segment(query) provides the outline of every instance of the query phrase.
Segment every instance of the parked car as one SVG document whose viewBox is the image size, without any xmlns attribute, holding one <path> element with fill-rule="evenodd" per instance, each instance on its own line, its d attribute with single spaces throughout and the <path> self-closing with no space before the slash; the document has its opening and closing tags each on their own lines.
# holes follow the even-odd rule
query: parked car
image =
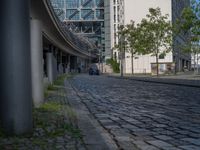
<svg viewBox="0 0 200 150">
<path fill-rule="evenodd" d="M 92 65 L 89 69 L 89 75 L 99 75 L 100 74 L 99 70 L 96 65 Z"/>
</svg>

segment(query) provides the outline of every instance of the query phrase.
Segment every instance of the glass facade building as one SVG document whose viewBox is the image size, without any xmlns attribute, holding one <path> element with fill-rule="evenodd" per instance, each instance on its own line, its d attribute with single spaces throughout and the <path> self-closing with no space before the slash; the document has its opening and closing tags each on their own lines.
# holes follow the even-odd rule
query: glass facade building
<svg viewBox="0 0 200 150">
<path fill-rule="evenodd" d="M 87 38 L 96 45 L 101 53 L 102 59 L 104 59 L 105 45 L 105 35 L 104 30 L 105 32 L 104 25 L 104 0 L 51 0 L 53 6 L 56 13 L 57 14 L 61 21 L 65 22 L 66 26 L 74 33 L 78 35 L 83 36 Z"/>
</svg>

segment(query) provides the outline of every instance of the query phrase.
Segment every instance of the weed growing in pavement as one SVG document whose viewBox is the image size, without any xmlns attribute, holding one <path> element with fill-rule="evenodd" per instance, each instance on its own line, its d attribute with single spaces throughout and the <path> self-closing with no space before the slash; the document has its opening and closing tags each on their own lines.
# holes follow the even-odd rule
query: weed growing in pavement
<svg viewBox="0 0 200 150">
<path fill-rule="evenodd" d="M 63 75 L 59 76 L 54 82 L 54 85 L 58 85 L 59 86 L 63 85 L 64 81 L 69 75 Z"/>
<path fill-rule="evenodd" d="M 81 134 L 79 129 L 76 128 L 73 124 L 74 124 L 77 117 L 76 116 L 75 112 L 68 106 L 64 106 L 58 103 L 54 102 L 48 102 L 44 104 L 39 108 L 37 109 L 37 113 L 33 116 L 35 116 L 35 124 L 36 128 L 38 126 L 43 129 L 45 130 L 46 134 L 50 137 L 60 136 L 64 134 L 63 133 L 67 132 L 71 134 L 70 135 L 76 138 L 81 138 Z M 50 126 L 51 130 L 46 130 L 46 126 Z M 41 117 L 41 113 L 43 114 Z M 71 122 L 69 121 L 73 121 L 73 123 Z"/>
<path fill-rule="evenodd" d="M 47 98 L 49 95 L 49 93 L 47 89 L 45 89 L 44 92 L 44 98 Z"/>
<path fill-rule="evenodd" d="M 56 146 L 60 145 L 60 142 L 56 143 L 57 139 L 62 138 L 63 136 L 63 140 L 71 141 L 76 140 L 82 141 L 82 136 L 81 132 L 77 127 L 77 117 L 75 112 L 70 106 L 65 103 L 63 103 L 63 100 L 56 99 L 56 97 L 55 96 L 55 100 L 48 101 L 42 105 L 38 108 L 34 108 L 33 111 L 33 117 L 34 123 L 33 134 L 31 135 L 16 136 L 8 137 L 3 134 L 3 129 L 2 131 L 0 127 L 0 149 L 25 149 L 47 149 L 51 148 L 56 149 Z M 71 78 L 74 76 L 72 75 L 66 75 L 58 78 L 54 83 L 54 85 L 49 85 L 47 89 L 46 89 L 44 93 L 45 97 L 48 97 L 50 93 L 49 92 L 48 90 L 52 90 L 51 92 L 58 92 L 59 96 L 64 97 L 66 96 L 63 92 L 57 91 L 61 88 L 60 85 L 63 85 L 65 78 Z"/>
<path fill-rule="evenodd" d="M 48 103 L 44 103 L 44 104 L 40 106 L 39 110 L 46 111 L 50 111 L 53 112 L 51 111 L 55 112 L 59 112 L 61 110 L 62 106 L 61 104 L 54 102 L 46 102 Z"/>
<path fill-rule="evenodd" d="M 57 138 L 63 137 L 64 141 L 68 136 L 70 141 L 74 139 L 76 139 L 82 141 L 82 137 L 81 132 L 78 128 L 71 123 L 69 118 L 76 118 L 76 116 L 74 112 L 68 108 L 66 109 L 69 110 L 64 112 L 64 111 L 67 106 L 61 104 L 56 102 L 46 102 L 38 108 L 34 108 L 33 113 L 34 127 L 33 134 L 28 136 L 22 136 L 4 137 L 0 129 L 0 149 L 20 149 L 27 146 L 27 150 L 32 148 L 28 148 L 29 147 L 43 149 L 48 149 L 49 145 L 49 140 L 53 141 L 51 147 L 55 147 Z M 7 142 L 2 142 L 4 138 Z M 70 114 L 69 115 L 65 112 L 69 112 Z M 66 117 L 71 116 L 68 118 Z"/>
<path fill-rule="evenodd" d="M 47 90 L 51 91 L 55 91 L 59 89 L 52 84 L 50 84 L 49 86 L 48 84 Z"/>
<path fill-rule="evenodd" d="M 65 106 L 64 109 L 66 115 L 69 120 L 69 121 L 72 125 L 76 125 L 78 121 L 77 119 L 77 115 L 75 111 L 69 106 Z"/>
</svg>

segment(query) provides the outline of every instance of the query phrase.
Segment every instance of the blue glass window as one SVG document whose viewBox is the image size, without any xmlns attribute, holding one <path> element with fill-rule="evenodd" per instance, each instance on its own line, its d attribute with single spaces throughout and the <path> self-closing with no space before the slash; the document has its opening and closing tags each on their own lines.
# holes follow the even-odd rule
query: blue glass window
<svg viewBox="0 0 200 150">
<path fill-rule="evenodd" d="M 71 10 L 66 10 L 66 18 L 69 20 L 79 20 L 80 19 L 79 12 L 77 9 L 69 9 Z"/>
<path fill-rule="evenodd" d="M 93 20 L 94 18 L 94 11 L 90 9 L 85 9 L 83 10 L 82 11 L 82 15 L 81 13 L 82 16 L 81 17 L 85 20 Z"/>
<path fill-rule="evenodd" d="M 78 8 L 79 6 L 79 0 L 66 0 L 66 7 L 69 8 Z"/>
<path fill-rule="evenodd" d="M 83 7 L 84 8 L 90 8 L 94 7 L 94 1 L 92 0 L 81 0 L 81 4 Z"/>
<path fill-rule="evenodd" d="M 99 9 L 97 10 L 96 11 L 96 18 L 99 19 L 104 19 L 104 10 Z"/>
</svg>

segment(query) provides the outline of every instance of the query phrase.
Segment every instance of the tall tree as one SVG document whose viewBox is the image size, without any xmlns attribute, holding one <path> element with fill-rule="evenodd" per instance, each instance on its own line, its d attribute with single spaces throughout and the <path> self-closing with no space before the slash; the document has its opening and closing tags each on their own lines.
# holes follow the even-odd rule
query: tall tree
<svg viewBox="0 0 200 150">
<path fill-rule="evenodd" d="M 139 38 L 138 40 L 139 35 L 139 31 L 134 21 L 131 21 L 131 23 L 127 25 L 126 26 L 126 31 L 128 46 L 128 51 L 131 55 L 131 60 L 132 76 L 134 73 L 134 65 L 133 58 L 136 53 L 137 55 L 137 51 L 139 47 Z"/>
<path fill-rule="evenodd" d="M 165 54 L 171 51 L 172 43 L 172 27 L 171 23 L 168 18 L 170 16 L 166 15 L 162 15 L 160 8 L 155 8 L 157 9 L 151 8 L 149 10 L 149 14 L 146 15 L 146 18 L 143 19 L 140 24 L 138 28 L 139 33 L 138 36 L 139 42 L 138 53 L 145 54 L 151 54 L 156 57 L 156 63 L 157 77 L 159 74 L 159 56 L 162 55 L 167 55 Z"/>
</svg>

